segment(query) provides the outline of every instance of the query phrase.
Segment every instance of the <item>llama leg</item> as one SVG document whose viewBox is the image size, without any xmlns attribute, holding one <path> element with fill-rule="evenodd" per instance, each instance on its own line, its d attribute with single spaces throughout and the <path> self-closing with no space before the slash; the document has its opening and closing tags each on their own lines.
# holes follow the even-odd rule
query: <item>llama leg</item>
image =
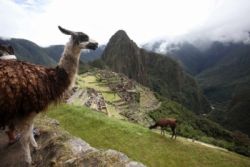
<svg viewBox="0 0 250 167">
<path fill-rule="evenodd" d="M 171 127 L 172 134 L 171 138 L 173 139 L 174 135 L 174 127 Z"/>
<path fill-rule="evenodd" d="M 36 141 L 35 140 L 33 131 L 34 127 L 34 125 L 33 122 L 29 130 L 30 136 L 30 141 L 32 146 L 36 148 L 38 147 L 38 145 Z"/>
<path fill-rule="evenodd" d="M 25 162 L 29 165 L 31 165 L 32 161 L 30 149 L 30 144 L 34 145 L 36 144 L 35 140 L 31 139 L 33 138 L 33 120 L 36 114 L 37 113 L 32 113 L 29 118 L 30 119 L 24 120 L 23 125 L 24 125 L 23 128 L 23 135 L 22 140 L 21 142 L 24 153 L 25 158 Z"/>
<path fill-rule="evenodd" d="M 161 133 L 164 137 L 165 135 L 165 131 L 164 127 L 161 127 Z"/>
<path fill-rule="evenodd" d="M 171 136 L 172 140 L 174 137 L 176 140 L 176 132 L 175 127 L 171 127 L 172 133 L 172 138 Z"/>
<path fill-rule="evenodd" d="M 175 140 L 177 136 L 176 132 L 176 128 L 174 128 L 174 134 Z"/>
<path fill-rule="evenodd" d="M 27 140 L 24 145 L 24 149 L 25 161 L 29 164 L 31 165 L 32 161 L 30 150 L 30 144 Z"/>
<path fill-rule="evenodd" d="M 9 141 L 9 145 L 13 144 L 17 141 L 18 141 L 19 138 L 18 137 L 15 132 L 15 127 L 13 123 L 12 122 L 9 126 L 9 130 L 7 132 L 6 130 L 6 135 L 7 133 Z"/>
<path fill-rule="evenodd" d="M 31 137 L 30 130 L 32 127 L 32 125 L 28 124 L 26 124 L 25 128 L 23 130 L 23 136 L 20 142 L 21 142 L 22 148 L 24 152 L 24 154 L 25 162 L 29 165 L 31 165 L 32 161 L 31 157 L 30 148 Z"/>
</svg>

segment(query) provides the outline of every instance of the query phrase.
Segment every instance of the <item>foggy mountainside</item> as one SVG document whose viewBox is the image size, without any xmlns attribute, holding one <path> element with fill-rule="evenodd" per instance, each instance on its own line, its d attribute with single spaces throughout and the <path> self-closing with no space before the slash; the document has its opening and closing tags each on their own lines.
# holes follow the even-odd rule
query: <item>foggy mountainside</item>
<svg viewBox="0 0 250 167">
<path fill-rule="evenodd" d="M 139 82 L 140 83 L 149 87 L 156 92 L 160 93 L 160 94 L 178 102 L 179 102 L 196 113 L 205 113 L 209 111 L 210 107 L 206 99 L 203 95 L 199 87 L 194 79 L 190 75 L 186 74 L 178 64 L 172 59 L 152 52 L 148 52 L 144 50 L 139 48 L 127 35 L 123 30 L 118 30 L 111 38 L 103 53 L 102 58 L 106 65 L 112 70 L 119 73 L 123 73 L 129 77 Z"/>
<path fill-rule="evenodd" d="M 249 127 L 249 110 L 250 102 L 246 95 L 249 94 L 250 76 L 250 44 L 239 42 L 224 42 L 214 41 L 205 49 L 201 49 L 193 44 L 186 42 L 175 44 L 170 44 L 164 47 L 165 49 L 161 48 L 161 51 L 164 51 L 165 55 L 173 58 L 179 62 L 183 66 L 186 71 L 194 76 L 202 88 L 204 93 L 215 108 L 211 115 L 212 118 L 227 127 L 240 130 L 245 133 L 250 134 Z M 148 44 L 144 45 L 145 48 L 158 52 L 162 42 L 156 42 L 153 44 Z M 234 102 L 237 95 L 237 103 Z"/>
</svg>

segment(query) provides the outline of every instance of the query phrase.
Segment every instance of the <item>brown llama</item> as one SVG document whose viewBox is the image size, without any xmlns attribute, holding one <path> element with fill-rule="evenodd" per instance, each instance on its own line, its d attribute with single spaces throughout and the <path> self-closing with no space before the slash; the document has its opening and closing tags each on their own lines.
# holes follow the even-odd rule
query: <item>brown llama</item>
<svg viewBox="0 0 250 167">
<path fill-rule="evenodd" d="M 21 134 L 20 142 L 24 151 L 25 161 L 30 165 L 32 161 L 31 158 L 29 145 L 32 144 L 30 139 L 32 134 L 33 124 L 33 119 L 38 113 L 43 111 L 53 102 L 58 102 L 61 98 L 64 92 L 71 88 L 75 80 L 75 78 L 78 68 L 81 49 L 90 49 L 94 50 L 97 48 L 98 44 L 90 39 L 87 35 L 81 32 L 74 32 L 58 26 L 59 30 L 63 33 L 71 36 L 69 41 L 65 46 L 64 51 L 57 67 L 53 68 L 48 68 L 43 66 L 37 65 L 22 61 L 16 60 L 17 61 L 9 60 L 0 60 L 0 126 L 3 127 L 7 126 L 11 127 L 9 133 L 9 142 L 12 142 L 16 140 L 15 129 L 19 130 Z"/>
<path fill-rule="evenodd" d="M 6 45 L 0 44 L 0 59 L 5 60 L 15 60 L 17 59 L 15 55 L 13 47 L 9 45 Z M 1 128 L 0 126 L 0 129 L 5 130 L 7 130 L 4 132 L 8 135 L 9 139 L 9 144 L 13 144 L 17 141 L 20 136 L 19 133 L 17 138 L 15 135 L 16 134 L 12 132 L 15 131 L 15 126 L 12 124 L 7 127 L 7 128 L 2 126 Z M 37 148 L 38 146 L 35 140 L 33 132 L 31 135 L 30 133 L 30 142 L 33 147 Z"/>
<path fill-rule="evenodd" d="M 161 129 L 161 134 L 164 135 L 165 135 L 165 131 L 168 126 L 170 126 L 172 133 L 172 134 L 171 138 L 175 138 L 175 140 L 177 136 L 176 133 L 177 120 L 172 118 L 162 118 L 158 120 L 158 122 L 157 120 L 155 124 L 149 127 L 149 129 L 153 129 L 158 127 L 158 125 Z"/>
</svg>

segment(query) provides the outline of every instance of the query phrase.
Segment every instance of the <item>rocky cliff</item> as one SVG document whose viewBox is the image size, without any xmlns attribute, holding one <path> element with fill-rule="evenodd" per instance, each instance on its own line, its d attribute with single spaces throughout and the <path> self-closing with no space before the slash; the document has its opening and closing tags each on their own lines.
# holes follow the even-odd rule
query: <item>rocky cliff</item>
<svg viewBox="0 0 250 167">
<path fill-rule="evenodd" d="M 190 109 L 196 113 L 201 113 L 208 112 L 210 108 L 209 104 L 206 99 L 203 95 L 199 87 L 196 82 L 192 77 L 185 73 L 181 67 L 177 62 L 170 58 L 162 55 L 151 52 L 146 51 L 138 47 L 128 36 L 125 31 L 120 30 L 114 34 L 109 41 L 103 54 L 102 59 L 109 68 L 115 72 L 122 73 L 144 85 L 149 87 L 156 92 L 164 96 L 183 104 Z"/>
</svg>

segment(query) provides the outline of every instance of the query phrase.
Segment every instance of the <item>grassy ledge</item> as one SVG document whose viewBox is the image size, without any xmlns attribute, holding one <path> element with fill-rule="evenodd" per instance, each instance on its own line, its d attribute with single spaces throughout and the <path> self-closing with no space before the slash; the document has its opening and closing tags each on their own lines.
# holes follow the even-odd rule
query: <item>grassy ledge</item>
<svg viewBox="0 0 250 167">
<path fill-rule="evenodd" d="M 102 149 L 114 149 L 122 152 L 128 155 L 132 159 L 143 163 L 148 166 L 155 167 L 163 167 L 167 166 L 176 167 L 182 166 L 203 167 L 213 166 L 214 167 L 245 167 L 250 166 L 250 159 L 246 157 L 230 152 L 227 152 L 216 149 L 206 147 L 181 140 L 173 140 L 169 139 L 142 127 L 142 126 L 124 121 L 111 118 L 101 113 L 95 112 L 87 108 L 70 105 L 62 105 L 49 108 L 48 116 L 59 120 L 62 127 L 73 135 L 80 137 L 93 146 Z"/>
</svg>

